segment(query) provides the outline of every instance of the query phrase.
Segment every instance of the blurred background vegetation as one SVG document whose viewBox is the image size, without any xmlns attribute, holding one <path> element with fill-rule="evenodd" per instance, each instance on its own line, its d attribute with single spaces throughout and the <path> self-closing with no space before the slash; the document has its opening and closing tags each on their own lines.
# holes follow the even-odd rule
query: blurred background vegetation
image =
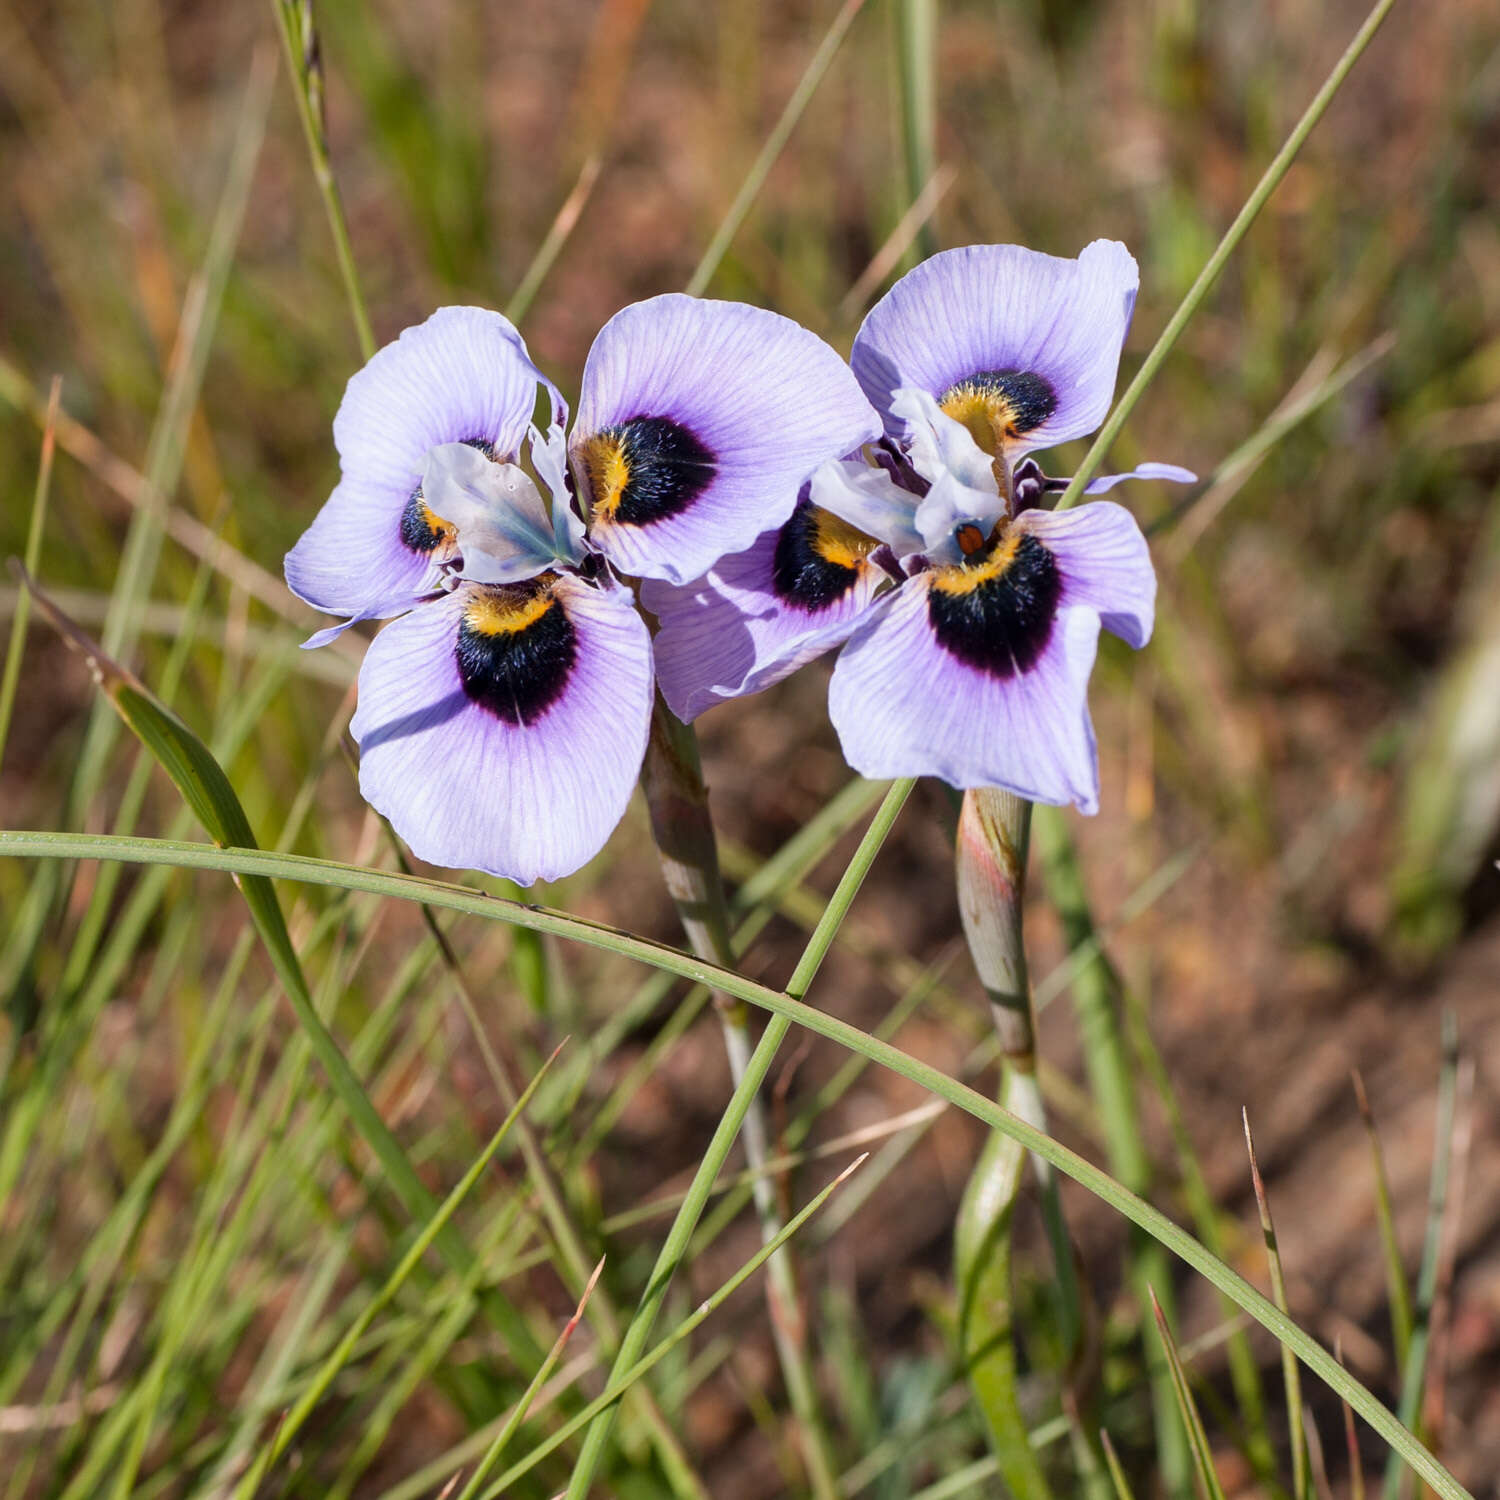
<svg viewBox="0 0 1500 1500">
<path fill-rule="evenodd" d="M 1237 1112 L 1248 1106 L 1277 1218 L 1293 1314 L 1388 1400 L 1397 1397 L 1371 1158 L 1348 1074 L 1361 1069 L 1385 1146 L 1397 1239 L 1413 1275 L 1422 1245 L 1445 1009 L 1476 1068 L 1460 1102 L 1461 1211 L 1449 1214 L 1426 1407 L 1428 1439 L 1478 1494 L 1500 1473 L 1500 1177 L 1483 1165 L 1500 1140 L 1500 873 L 1500 12 L 1476 0 L 1399 5 L 1135 416 L 1114 457 L 1186 462 L 1206 478 L 1187 498 L 1142 485 L 1126 498 L 1152 530 L 1162 585 L 1158 637 L 1140 657 L 1107 646 L 1094 687 L 1106 810 L 1078 832 L 1093 906 L 1129 995 L 1160 1206 L 1217 1234 L 1231 1263 L 1265 1281 Z M 455 300 L 516 309 L 537 360 L 571 390 L 596 327 L 625 301 L 686 285 L 820 42 L 848 28 L 708 289 L 792 315 L 846 349 L 864 309 L 922 249 L 1004 239 L 1069 256 L 1098 235 L 1124 239 L 1143 267 L 1127 374 L 1162 325 L 1363 14 L 1344 0 L 1226 7 L 1176 0 L 943 0 L 935 9 L 931 137 L 912 127 L 913 9 L 897 0 L 522 0 L 506 5 L 327 0 L 316 7 L 330 157 L 378 341 Z M 38 573 L 77 619 L 114 641 L 222 756 L 262 842 L 347 860 L 390 861 L 339 749 L 359 648 L 299 653 L 313 617 L 281 590 L 280 559 L 335 481 L 330 422 L 359 351 L 270 5 L 9 0 L 0 14 L 0 553 L 25 552 L 49 381 L 60 375 L 62 421 Z M 220 1495 L 397 1260 L 406 1218 L 322 1088 L 223 877 L 0 863 L 0 1496 Z M 799 1164 L 782 1185 L 800 1203 L 862 1139 L 877 1155 L 802 1240 L 810 1338 L 845 1494 L 994 1493 L 951 1343 L 951 1221 L 981 1133 L 821 1042 L 797 1049 L 774 1075 L 773 1114 Z M 719 1035 L 696 998 L 614 961 L 460 921 L 451 933 L 490 1042 L 519 1079 L 572 1034 L 532 1113 L 585 1248 L 608 1255 L 604 1294 L 627 1310 L 728 1089 Z M 460 1215 L 518 1321 L 503 1338 L 435 1263 L 374 1324 L 261 1495 L 431 1495 L 523 1392 L 580 1288 L 509 1150 Z M 359 897 L 284 892 L 325 1012 L 435 1192 L 453 1186 L 506 1111 L 421 918 Z M 850 781 L 825 718 L 824 666 L 703 720 L 704 764 L 743 908 L 770 916 L 746 968 L 780 984 L 874 794 Z M 953 1071 L 988 1082 L 983 998 L 956 941 L 949 796 L 925 785 L 907 809 L 811 998 Z M 608 1487 L 621 1496 L 666 1494 L 646 1432 L 663 1418 L 715 1500 L 806 1491 L 757 1292 L 734 1299 L 653 1380 L 658 1416 L 628 1411 Z M 132 746 L 87 729 L 95 698 L 84 665 L 33 621 L 0 776 L 4 825 L 201 837 Z M 1066 1195 L 1102 1323 L 1103 1412 L 1142 1495 L 1156 1492 L 1133 1303 L 1121 1293 L 1123 1226 L 1094 1201 Z M 544 900 L 678 942 L 638 806 L 600 859 Z M 1272 1493 L 1228 1410 L 1225 1313 L 1204 1286 L 1183 1277 L 1177 1311 L 1229 1494 Z M 1066 1004 L 1044 1012 L 1045 1084 L 1061 1135 L 1093 1157 L 1105 1153 Z M 721 1196 L 672 1299 L 677 1318 L 723 1281 L 757 1244 L 743 1189 Z M 586 1328 L 513 1452 L 526 1451 L 600 1384 L 599 1328 Z M 1045 1250 L 1031 1208 L 1018 1266 L 1026 1368 L 1045 1371 Z M 167 541 L 122 594 L 122 540 L 141 509 L 164 518 Z M 1309 1390 L 1333 1492 L 1350 1493 L 1338 1405 Z M 1045 892 L 1032 921 L 1040 977 L 1065 950 Z M 546 1498 L 566 1483 L 567 1448 L 511 1491 Z M 756 875 L 821 809 L 820 836 Z M 1274 1380 L 1276 1344 L 1252 1335 L 1253 1360 Z"/>
</svg>

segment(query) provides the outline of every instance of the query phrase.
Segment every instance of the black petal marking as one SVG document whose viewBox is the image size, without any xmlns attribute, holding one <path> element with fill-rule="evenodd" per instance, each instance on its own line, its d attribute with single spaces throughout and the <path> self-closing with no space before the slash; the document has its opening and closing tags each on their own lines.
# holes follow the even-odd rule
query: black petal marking
<svg viewBox="0 0 1500 1500">
<path fill-rule="evenodd" d="M 540 578 L 512 586 L 476 590 L 464 612 L 454 650 L 463 689 L 472 702 L 513 726 L 531 726 L 563 696 L 574 666 L 578 647 L 576 632 L 563 606 L 551 591 L 558 575 L 545 573 Z"/>
<path fill-rule="evenodd" d="M 404 507 L 400 522 L 401 541 L 411 550 L 420 553 L 431 552 L 451 534 L 451 528 L 426 505 L 420 481 Z M 460 439 L 467 446 L 474 448 L 492 461 L 498 461 L 497 451 L 492 443 L 482 438 Z"/>
<path fill-rule="evenodd" d="M 1005 441 L 1021 437 L 1046 421 L 1057 408 L 1056 395 L 1048 381 L 1034 372 L 1014 370 L 978 371 L 953 385 L 939 397 L 939 405 L 944 412 L 969 426 L 983 447 L 993 453 Z"/>
<path fill-rule="evenodd" d="M 776 595 L 812 614 L 827 608 L 841 599 L 858 580 L 864 559 L 877 543 L 804 498 L 778 534 L 773 559 L 772 583 Z"/>
<path fill-rule="evenodd" d="M 594 511 L 601 516 L 639 527 L 674 516 L 688 508 L 711 483 L 717 467 L 713 454 L 690 430 L 667 417 L 637 416 L 593 436 L 582 447 Z"/>
<path fill-rule="evenodd" d="M 929 619 L 939 644 L 957 659 L 1002 680 L 1032 669 L 1050 638 L 1062 589 L 1061 578 L 1053 555 L 1033 534 L 1015 532 L 997 542 L 988 556 L 974 562 L 935 570 L 928 594 Z"/>
</svg>

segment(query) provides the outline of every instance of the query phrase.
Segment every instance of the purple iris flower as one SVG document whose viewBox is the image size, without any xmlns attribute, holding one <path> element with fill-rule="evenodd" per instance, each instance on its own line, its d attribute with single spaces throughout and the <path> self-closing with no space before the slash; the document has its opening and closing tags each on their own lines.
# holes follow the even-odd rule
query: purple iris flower
<svg viewBox="0 0 1500 1500">
<path fill-rule="evenodd" d="M 488 871 L 528 884 L 572 872 L 599 850 L 625 810 L 644 755 L 654 692 L 650 633 L 616 572 L 684 584 L 788 516 L 812 470 L 877 438 L 881 425 L 848 367 L 826 344 L 790 320 L 751 306 L 666 295 L 622 309 L 599 333 L 586 362 L 577 419 L 565 438 L 566 407 L 506 318 L 481 308 L 445 307 L 380 351 L 351 379 L 333 426 L 342 479 L 286 561 L 286 579 L 301 599 L 347 619 L 307 642 L 319 646 L 356 620 L 399 616 L 374 639 L 362 664 L 353 733 L 361 746 L 360 790 L 425 861 Z M 552 416 L 545 433 L 531 424 L 540 389 L 548 392 Z"/>
<path fill-rule="evenodd" d="M 978 246 L 941 253 L 911 271 L 870 311 L 853 345 L 852 368 L 885 423 L 876 465 L 832 459 L 810 477 L 790 518 L 689 585 L 647 583 L 641 598 L 661 622 L 655 645 L 659 686 L 674 712 L 689 720 L 717 701 L 765 688 L 821 652 L 843 644 L 830 689 L 830 714 L 850 765 L 873 778 L 934 774 L 958 787 L 1004 787 L 1032 800 L 1098 809 L 1098 759 L 1085 695 L 1101 625 L 1139 648 L 1151 636 L 1156 585 L 1145 539 L 1127 510 L 1106 501 L 1055 514 L 1044 506 L 1067 481 L 1047 476 L 1028 453 L 1093 432 L 1107 412 L 1138 286 L 1137 264 L 1121 244 L 1098 240 L 1070 261 L 1011 246 Z M 1146 463 L 1130 473 L 1097 477 L 1086 490 L 1097 495 L 1130 477 L 1193 481 L 1189 470 Z"/>
</svg>

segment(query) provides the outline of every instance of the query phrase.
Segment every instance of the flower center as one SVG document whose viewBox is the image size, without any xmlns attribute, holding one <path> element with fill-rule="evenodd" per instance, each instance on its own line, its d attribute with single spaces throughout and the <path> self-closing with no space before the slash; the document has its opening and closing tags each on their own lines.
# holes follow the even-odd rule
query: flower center
<svg viewBox="0 0 1500 1500">
<path fill-rule="evenodd" d="M 964 424 L 984 451 L 997 457 L 1007 445 L 1041 425 L 1056 410 L 1056 396 L 1050 384 L 1041 376 L 1026 370 L 980 371 L 952 385 L 938 399 L 942 412 Z"/>
<path fill-rule="evenodd" d="M 403 542 L 410 550 L 420 553 L 430 553 L 445 543 L 450 543 L 456 539 L 456 528 L 427 505 L 420 481 L 404 506 L 400 522 L 400 534 Z M 493 444 L 483 438 L 466 438 L 460 440 L 464 445 L 475 449 L 493 462 L 500 462 L 499 456 Z"/>
<path fill-rule="evenodd" d="M 708 487 L 717 469 L 713 455 L 691 431 L 666 417 L 638 416 L 594 435 L 581 445 L 580 454 L 595 517 L 640 526 L 672 517 L 686 509 Z"/>
<path fill-rule="evenodd" d="M 464 692 L 472 702 L 513 726 L 529 726 L 542 716 L 561 698 L 577 658 L 577 637 L 570 619 L 552 590 L 559 576 L 551 571 L 523 584 L 501 587 L 473 588 L 465 607 L 455 645 L 455 659 Z"/>
<path fill-rule="evenodd" d="M 775 592 L 782 598 L 812 613 L 826 608 L 844 596 L 856 582 L 866 559 L 880 543 L 834 515 L 804 499 L 778 534 L 773 561 L 772 579 Z"/>
<path fill-rule="evenodd" d="M 1061 578 L 1053 555 L 1032 533 L 1012 528 L 983 543 L 961 563 L 931 570 L 928 597 L 929 622 L 941 647 L 970 666 L 1002 679 L 1022 674 L 1034 666 L 1049 641 L 1062 591 Z"/>
</svg>

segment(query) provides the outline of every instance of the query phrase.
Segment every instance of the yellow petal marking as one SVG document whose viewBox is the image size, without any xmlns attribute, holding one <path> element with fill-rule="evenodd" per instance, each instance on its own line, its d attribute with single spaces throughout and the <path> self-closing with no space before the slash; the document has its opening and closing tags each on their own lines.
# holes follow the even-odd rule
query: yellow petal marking
<svg viewBox="0 0 1500 1500">
<path fill-rule="evenodd" d="M 581 446 L 580 455 L 588 484 L 592 509 L 596 515 L 607 519 L 617 510 L 630 478 L 630 468 L 622 439 L 607 432 L 587 439 Z"/>
</svg>

